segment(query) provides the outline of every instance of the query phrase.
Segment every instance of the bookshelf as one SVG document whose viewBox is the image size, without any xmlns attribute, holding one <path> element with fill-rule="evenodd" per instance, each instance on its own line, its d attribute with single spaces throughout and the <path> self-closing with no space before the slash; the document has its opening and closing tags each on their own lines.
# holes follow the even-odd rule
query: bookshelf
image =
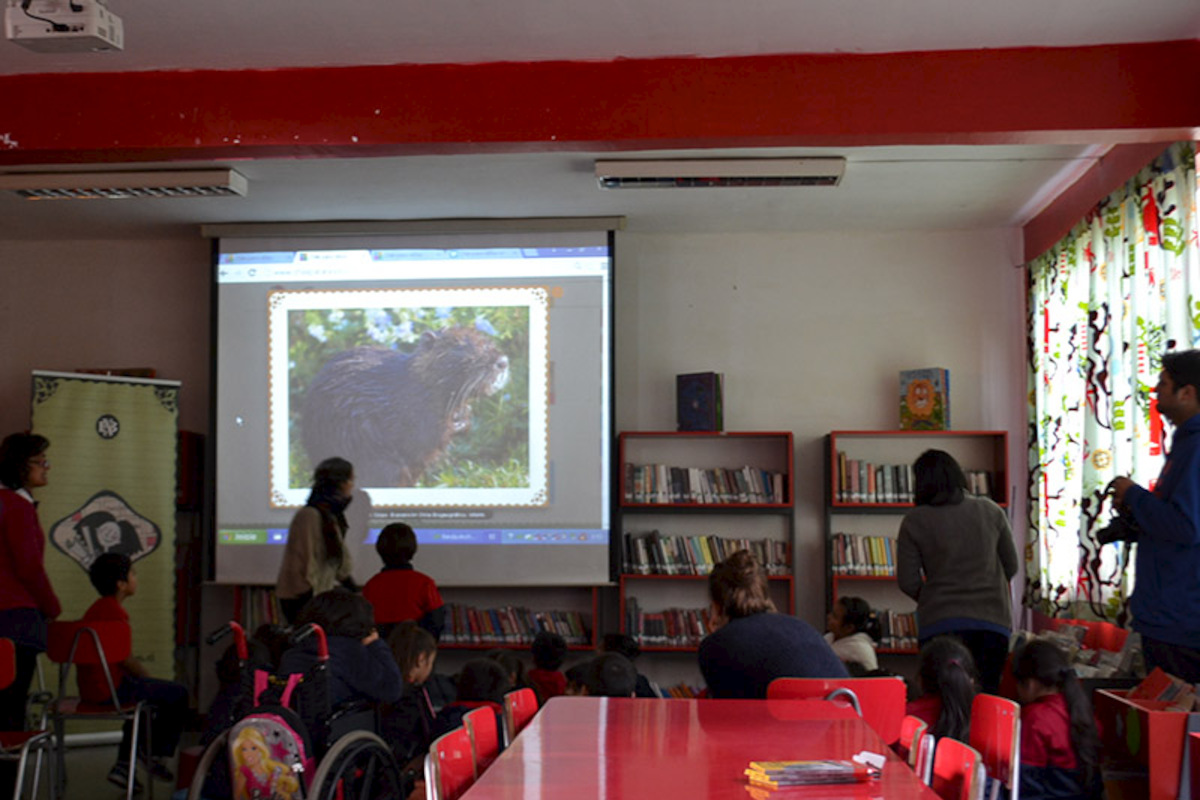
<svg viewBox="0 0 1200 800">
<path fill-rule="evenodd" d="M 862 596 L 878 613 L 885 637 L 878 650 L 880 654 L 906 655 L 917 654 L 915 603 L 900 592 L 895 579 L 895 543 L 901 518 L 911 507 L 911 464 L 926 449 L 941 449 L 953 455 L 967 473 L 973 491 L 987 496 L 1007 509 L 1008 455 L 1007 431 L 830 431 L 825 440 L 825 564 L 827 579 L 827 612 L 841 596 Z"/>
<path fill-rule="evenodd" d="M 791 482 L 794 474 L 794 446 L 791 432 L 621 432 L 618 441 L 619 472 L 617 529 L 620 533 L 618 596 L 620 630 L 638 640 L 643 652 L 694 653 L 706 632 L 707 577 L 713 565 L 740 548 L 752 549 L 767 568 L 772 597 L 781 611 L 794 612 L 793 564 L 794 502 Z"/>
</svg>

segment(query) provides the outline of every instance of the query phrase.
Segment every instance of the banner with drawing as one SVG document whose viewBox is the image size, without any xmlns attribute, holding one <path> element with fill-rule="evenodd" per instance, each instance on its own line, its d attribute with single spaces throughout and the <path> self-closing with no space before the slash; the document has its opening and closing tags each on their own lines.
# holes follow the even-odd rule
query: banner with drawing
<svg viewBox="0 0 1200 800">
<path fill-rule="evenodd" d="M 86 574 L 93 560 L 104 552 L 120 552 L 134 560 L 138 578 L 137 593 L 126 601 L 134 634 L 134 653 L 156 677 L 171 678 L 174 673 L 174 620 L 175 598 L 174 564 L 178 382 L 37 371 L 33 372 L 32 409 L 33 431 L 49 439 L 50 483 L 36 492 L 39 517 L 47 535 L 46 568 L 64 609 L 63 619 L 78 619 L 98 596 Z"/>
</svg>

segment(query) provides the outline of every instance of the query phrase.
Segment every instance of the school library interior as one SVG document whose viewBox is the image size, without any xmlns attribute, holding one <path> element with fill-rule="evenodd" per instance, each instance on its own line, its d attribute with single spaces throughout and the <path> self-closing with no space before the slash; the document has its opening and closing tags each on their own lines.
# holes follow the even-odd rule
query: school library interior
<svg viewBox="0 0 1200 800">
<path fill-rule="evenodd" d="M 1181 87 L 1200 52 L 1200 9 L 1182 0 L 1068 2 L 1056 15 L 1030 0 L 1003 9 L 972 0 L 956 12 L 869 0 L 848 27 L 845 8 L 729 9 L 709 0 L 597 15 L 595 7 L 373 8 L 363 15 L 305 0 L 282 13 L 223 0 L 154 17 L 122 0 L 10 2 L 0 66 L 0 323 L 9 343 L 0 368 L 0 786 L 17 797 L 176 794 L 181 798 L 481 797 L 544 794 L 738 796 L 790 791 L 897 797 L 1189 797 L 1199 762 L 1200 603 L 1194 432 L 1200 424 L 1196 146 L 1200 104 Z"/>
</svg>

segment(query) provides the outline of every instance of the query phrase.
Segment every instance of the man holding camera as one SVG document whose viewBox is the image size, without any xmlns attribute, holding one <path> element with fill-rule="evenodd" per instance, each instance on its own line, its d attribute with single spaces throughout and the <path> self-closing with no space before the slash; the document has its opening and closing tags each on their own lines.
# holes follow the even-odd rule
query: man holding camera
<svg viewBox="0 0 1200 800">
<path fill-rule="evenodd" d="M 1141 635 L 1148 670 L 1156 666 L 1191 683 L 1200 683 L 1200 350 L 1165 353 L 1156 390 L 1158 412 L 1175 426 L 1171 448 L 1153 492 L 1122 476 L 1112 480 L 1113 506 L 1136 522 L 1138 548 L 1135 569 L 1135 587 L 1131 602 L 1135 628 Z"/>
</svg>

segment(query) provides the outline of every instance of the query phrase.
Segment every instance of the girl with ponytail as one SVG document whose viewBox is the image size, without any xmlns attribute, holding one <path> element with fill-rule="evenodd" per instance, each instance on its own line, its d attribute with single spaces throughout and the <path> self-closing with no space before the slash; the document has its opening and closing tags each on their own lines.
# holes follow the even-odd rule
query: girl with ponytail
<svg viewBox="0 0 1200 800">
<path fill-rule="evenodd" d="M 1034 639 L 1017 652 L 1013 662 L 1013 671 L 1018 683 L 1018 697 L 1022 704 L 1020 758 L 1021 762 L 1019 795 L 1025 800 L 1052 798 L 1092 799 L 1104 796 L 1099 767 L 1099 737 L 1090 701 L 1063 651 L 1051 641 Z"/>
<path fill-rule="evenodd" d="M 949 636 L 941 636 L 933 639 L 920 650 L 919 673 L 922 696 L 908 704 L 906 713 L 924 720 L 929 726 L 929 732 L 938 737 L 947 736 L 963 742 L 968 742 L 971 708 L 977 689 L 977 673 L 971 653 L 959 639 Z"/>
</svg>

